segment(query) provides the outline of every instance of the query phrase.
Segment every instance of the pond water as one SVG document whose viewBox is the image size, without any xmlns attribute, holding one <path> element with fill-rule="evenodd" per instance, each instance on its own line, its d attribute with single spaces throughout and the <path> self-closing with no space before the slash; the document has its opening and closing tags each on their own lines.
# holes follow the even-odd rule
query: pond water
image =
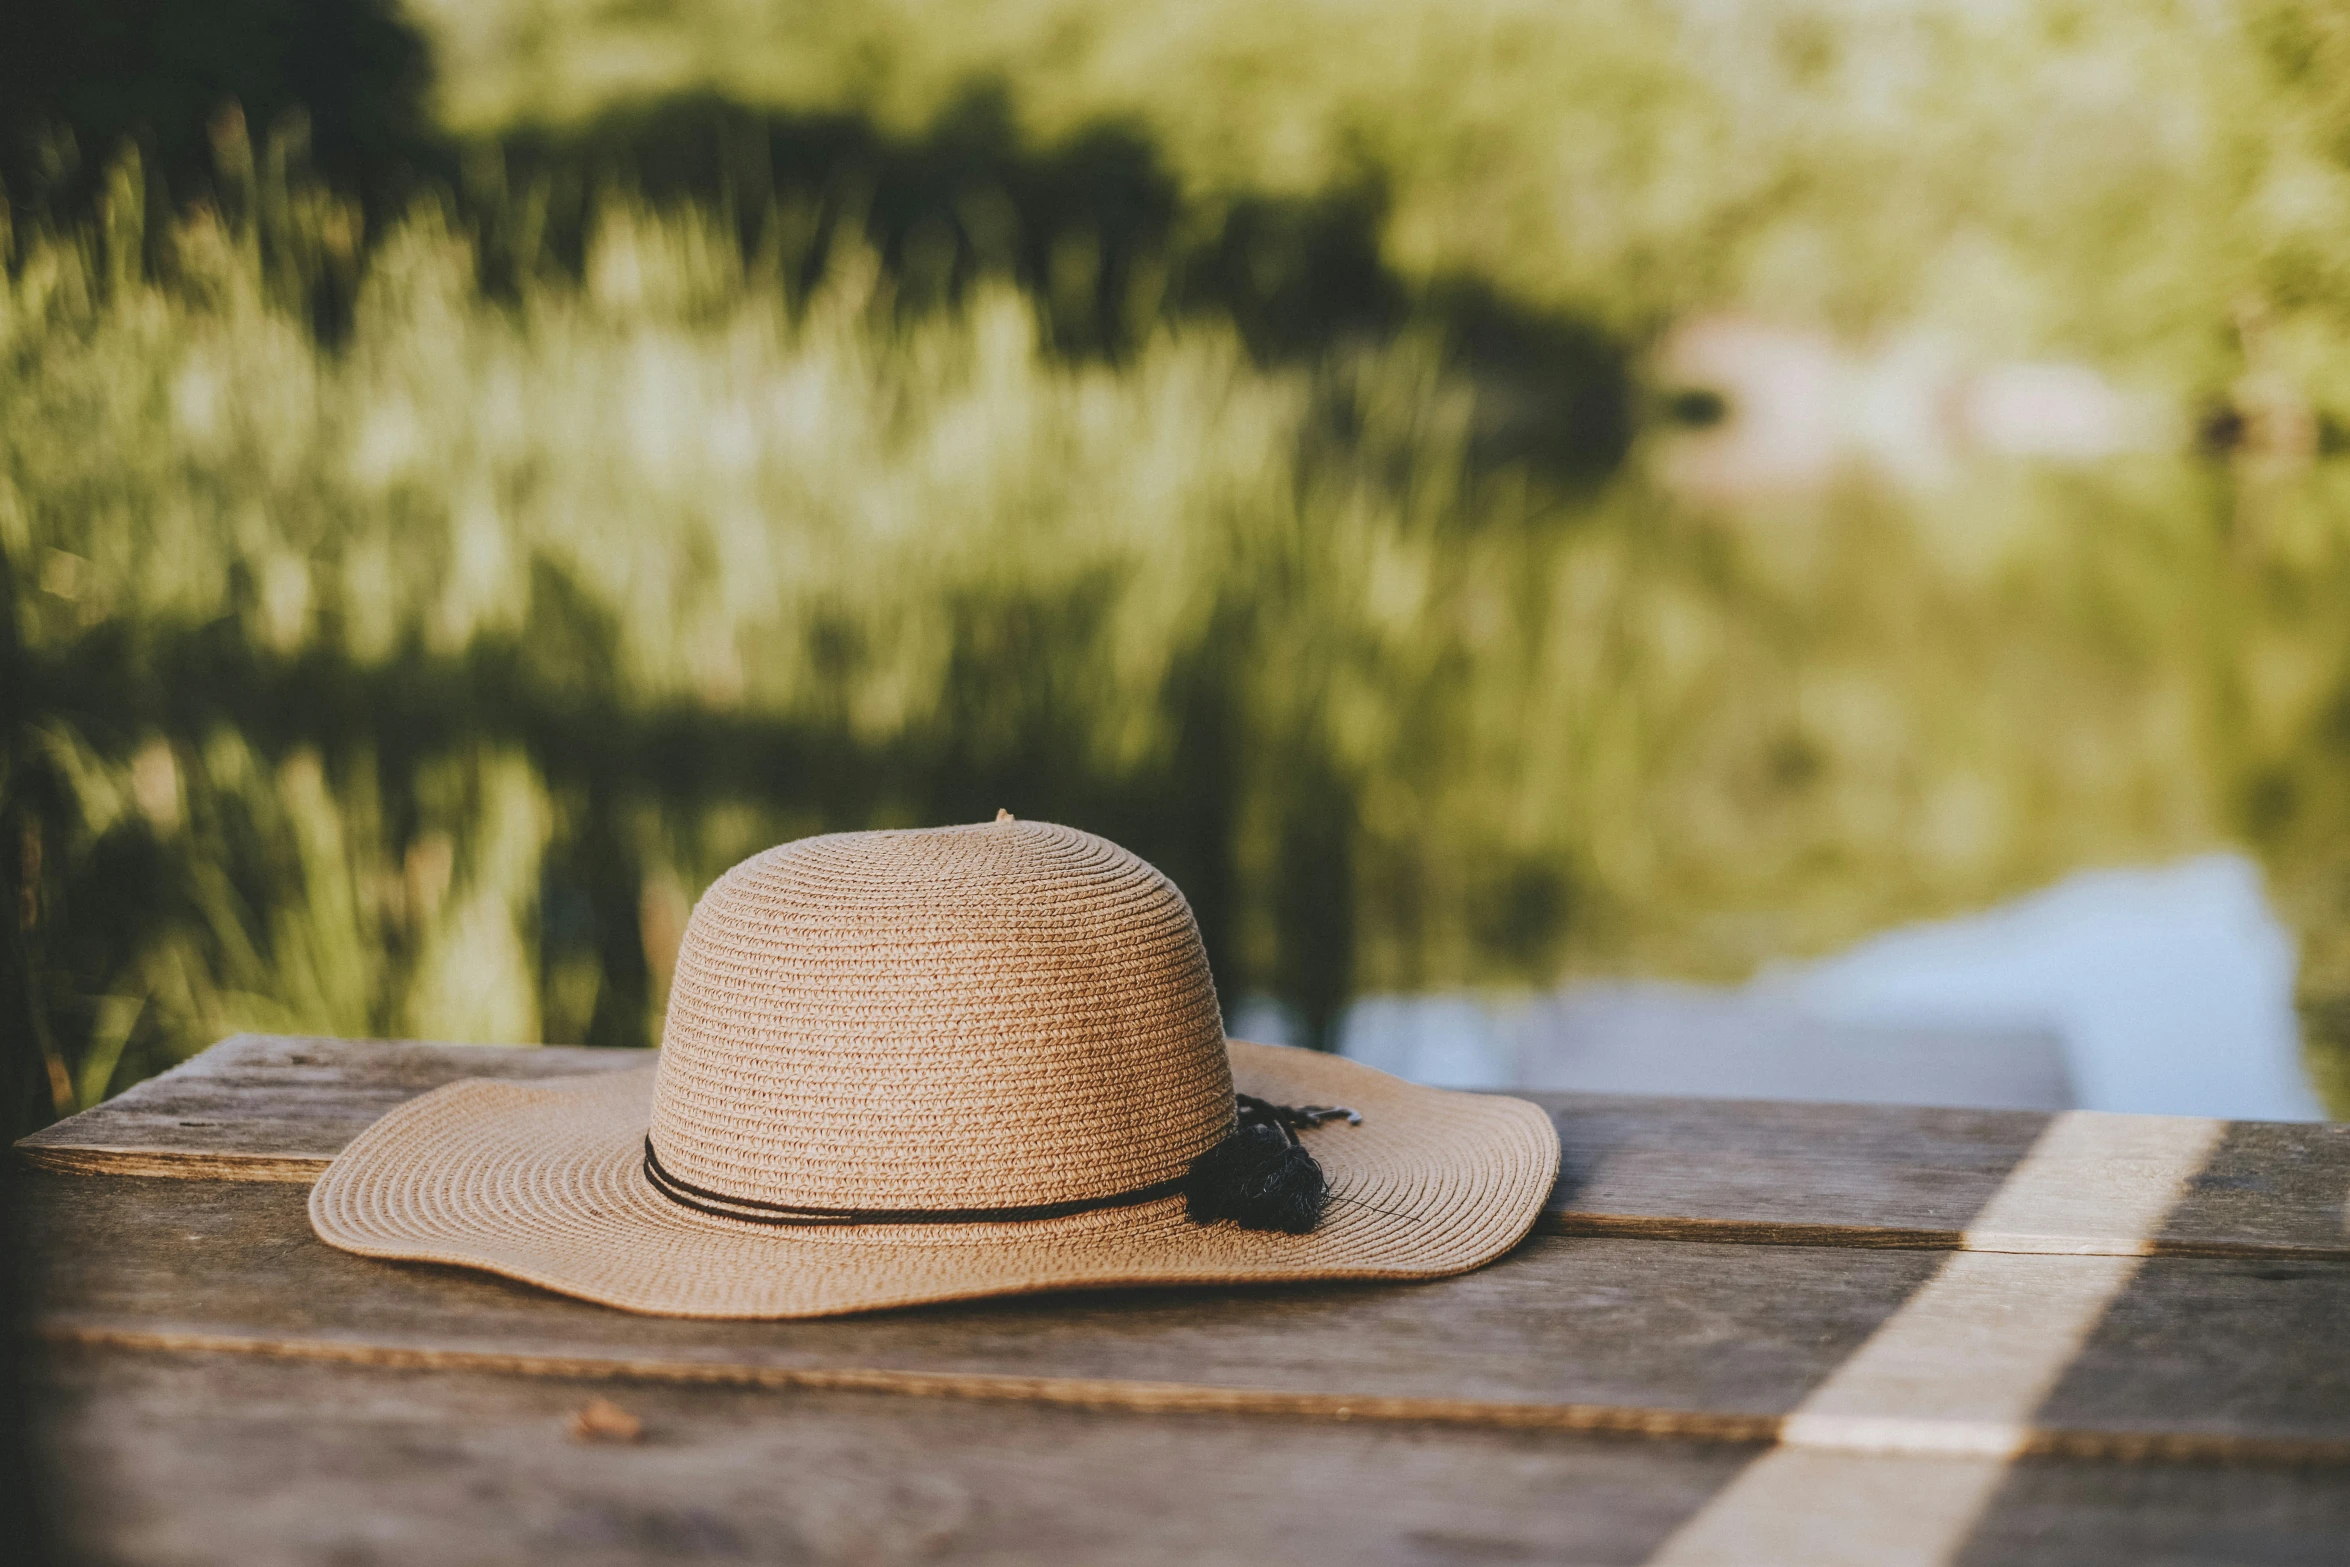
<svg viewBox="0 0 2350 1567">
<path fill-rule="evenodd" d="M 2258 868 L 2240 855 L 2210 855 L 2160 869 L 2092 871 L 1980 914 L 1902 928 L 1815 963 L 1773 965 L 1744 986 L 1715 988 L 1651 983 L 1572 985 L 1545 995 L 1494 1000 L 1465 995 L 1363 998 L 1349 1008 L 1340 1031 L 1344 1054 L 1433 1085 L 2166 1113 L 2277 1120 L 2317 1119 L 2323 1113 L 2302 1067 L 2293 938 L 2264 900 Z M 1261 998 L 1241 1008 L 1234 1027 L 1245 1037 L 1293 1035 L 1294 1025 L 1277 1004 Z"/>
<path fill-rule="evenodd" d="M 582 282 L 535 281 L 527 310 L 484 293 L 464 241 L 428 224 L 385 240 L 372 302 L 328 352 L 210 228 L 184 237 L 185 295 L 67 291 L 0 380 L 0 531 L 13 581 L 5 835 L 25 872 L 18 899 L 47 1115 L 98 1099 L 238 1028 L 640 1047 L 656 1041 L 679 937 L 697 892 L 742 856 L 808 832 L 1028 817 L 1093 829 L 1160 865 L 1192 900 L 1217 977 L 1241 1031 L 1339 1047 L 1435 1080 L 1576 1082 L 2286 1116 L 2350 1101 L 2350 466 L 2147 451 L 2050 459 L 1971 451 L 1902 471 L 1845 451 L 1791 479 L 1691 484 L 1659 429 L 1604 476 L 1479 455 L 1478 390 L 1411 334 L 1305 366 L 1261 363 L 1214 321 L 1175 322 L 1116 363 L 1060 355 L 1016 290 L 901 317 L 845 272 L 799 300 L 748 280 L 696 216 L 621 208 L 599 234 Z"/>
</svg>

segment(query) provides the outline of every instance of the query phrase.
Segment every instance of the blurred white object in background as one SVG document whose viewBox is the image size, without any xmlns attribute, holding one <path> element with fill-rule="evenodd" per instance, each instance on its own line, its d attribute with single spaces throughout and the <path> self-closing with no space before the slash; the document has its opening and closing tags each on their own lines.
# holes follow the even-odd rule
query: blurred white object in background
<svg viewBox="0 0 2350 1567">
<path fill-rule="evenodd" d="M 1702 406 L 1719 416 L 1707 421 L 1690 419 L 1660 442 L 1657 462 L 1666 484 L 1687 494 L 1720 499 L 1817 486 L 1846 465 L 1862 464 L 1914 484 L 1935 482 L 1971 456 L 2003 456 L 2078 462 L 2177 444 L 2179 422 L 2148 401 L 2125 395 L 2090 365 L 2067 362 L 1973 362 L 1949 339 L 1918 333 L 1893 336 L 1865 349 L 1851 348 L 1818 330 L 1719 314 L 1692 320 L 1666 337 L 1650 364 L 1650 380 L 1685 410 Z"/>
<path fill-rule="evenodd" d="M 1980 914 L 1895 930 L 1822 962 L 1774 969 L 1733 990 L 1639 982 L 1575 985 L 1530 1001 L 1487 1003 L 1463 995 L 1365 998 L 1350 1008 L 1340 1028 L 1343 1054 L 1404 1076 L 1439 1085 L 2189 1114 L 2248 1119 L 2313 1120 L 2322 1114 L 2301 1070 L 2292 939 L 2266 905 L 2256 867 L 2240 856 L 2222 853 L 2163 868 L 2082 872 L 2042 892 Z M 1280 1013 L 1260 1003 L 1234 1016 L 1240 1037 L 1291 1038 Z"/>
<path fill-rule="evenodd" d="M 1956 426 L 1974 448 L 1993 453 L 2081 461 L 2113 455 L 2143 443 L 2132 438 L 2140 421 L 2130 403 L 2094 370 L 2084 365 L 2063 363 L 2012 363 L 1981 368 L 1956 385 L 1953 410 Z"/>
<path fill-rule="evenodd" d="M 1846 453 L 1842 414 L 1849 369 L 1835 342 L 1826 333 L 1716 315 L 1690 322 L 1670 335 L 1658 351 L 1651 373 L 1658 385 L 1675 394 L 1709 394 L 1717 400 L 1715 422 L 1694 425 L 1666 440 L 1661 469 L 1669 485 L 1696 494 L 1725 496 L 1813 485 L 1831 473 Z"/>
</svg>

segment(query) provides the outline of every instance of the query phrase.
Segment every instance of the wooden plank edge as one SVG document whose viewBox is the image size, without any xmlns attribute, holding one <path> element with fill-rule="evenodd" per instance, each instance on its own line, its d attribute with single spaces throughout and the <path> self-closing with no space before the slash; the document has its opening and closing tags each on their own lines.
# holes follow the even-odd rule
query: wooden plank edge
<svg viewBox="0 0 2350 1567">
<path fill-rule="evenodd" d="M 1724 1219 L 1690 1216 L 1624 1215 L 1545 1209 L 1534 1226 L 1539 1233 L 1590 1238 L 1616 1238 L 1749 1245 L 1781 1245 L 1829 1248 L 1996 1252 L 2032 1255 L 2105 1255 L 2173 1258 L 2350 1261 L 2350 1242 L 2336 1244 L 2290 1241 L 2072 1236 L 1995 1237 L 1965 1231 L 1791 1221 Z"/>
<path fill-rule="evenodd" d="M 1868 1456 L 1945 1456 L 1981 1444 L 1969 1423 L 1918 1419 L 1876 1429 L 1864 1449 L 1838 1440 L 1807 1440 L 1786 1416 L 1602 1404 L 1558 1404 L 1326 1393 L 1161 1382 L 859 1368 L 784 1367 L 684 1360 L 438 1348 L 353 1341 L 133 1329 L 52 1319 L 30 1324 L 30 1337 L 60 1347 L 168 1354 L 231 1354 L 389 1370 L 460 1371 L 549 1378 L 892 1395 L 1043 1404 L 1144 1415 L 1214 1414 L 1448 1425 L 1684 1440 L 1729 1445 L 1789 1445 Z M 2273 1437 L 2165 1431 L 2017 1428 L 1998 1439 L 2003 1455 L 2111 1462 L 2227 1463 L 2300 1468 L 2350 1468 L 2350 1439 Z"/>
<path fill-rule="evenodd" d="M 2239 1242 L 2158 1238 L 2143 1244 L 2143 1255 L 2153 1258 L 2246 1259 L 2317 1261 L 2350 1261 L 2350 1244 L 2333 1245 L 2293 1242 Z"/>
<path fill-rule="evenodd" d="M 1603 1213 L 1546 1208 L 1537 1219 L 1537 1231 L 1570 1236 L 1707 1242 L 1718 1244 L 1776 1244 L 1802 1246 L 1891 1249 L 1958 1250 L 1963 1245 L 1963 1231 L 1829 1223 Z"/>
<path fill-rule="evenodd" d="M 22 1161 L 36 1170 L 64 1175 L 99 1175 L 231 1182 L 312 1184 L 331 1161 L 311 1155 L 223 1152 L 197 1152 L 87 1145 L 47 1144 L 21 1138 L 13 1147 Z"/>
<path fill-rule="evenodd" d="M 841 1391 L 1055 1405 L 1143 1414 L 1255 1414 L 1346 1421 L 1413 1422 L 1680 1438 L 1725 1443 L 1763 1443 L 1775 1440 L 1781 1421 L 1775 1416 L 1606 1405 L 1513 1403 L 1476 1400 L 1316 1393 L 1147 1381 L 881 1369 L 762 1366 L 728 1362 L 438 1348 L 357 1341 L 132 1329 L 51 1319 L 30 1324 L 30 1337 L 50 1345 L 157 1353 L 220 1353 L 387 1369 L 482 1372 L 525 1376 L 808 1391 Z"/>
</svg>

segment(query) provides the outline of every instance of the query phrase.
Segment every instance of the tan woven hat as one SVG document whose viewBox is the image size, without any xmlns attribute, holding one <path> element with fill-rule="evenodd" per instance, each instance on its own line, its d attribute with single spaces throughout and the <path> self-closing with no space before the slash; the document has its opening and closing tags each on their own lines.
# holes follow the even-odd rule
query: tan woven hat
<svg viewBox="0 0 2350 1567">
<path fill-rule="evenodd" d="M 1125 850 L 1080 830 L 1003 818 L 987 826 L 815 836 L 767 851 L 728 871 L 696 905 L 677 962 L 662 1051 L 648 1068 L 536 1083 L 462 1080 L 398 1107 L 349 1145 L 312 1189 L 309 1215 L 327 1243 L 369 1256 L 472 1266 L 632 1311 L 691 1317 L 806 1317 L 981 1296 L 1111 1285 L 1443 1276 L 1471 1269 L 1510 1249 L 1531 1226 L 1555 1178 L 1559 1146 L 1547 1114 L 1523 1101 L 1425 1089 L 1324 1053 L 1228 1041 L 1189 904 L 1163 875 Z"/>
</svg>

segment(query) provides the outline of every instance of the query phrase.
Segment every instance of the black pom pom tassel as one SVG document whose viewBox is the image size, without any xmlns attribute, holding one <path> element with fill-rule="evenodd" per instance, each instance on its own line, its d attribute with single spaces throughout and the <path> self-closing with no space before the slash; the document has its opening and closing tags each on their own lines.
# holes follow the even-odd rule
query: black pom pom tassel
<svg viewBox="0 0 2350 1567">
<path fill-rule="evenodd" d="M 1259 1124 L 1242 1126 L 1198 1156 L 1190 1165 L 1183 1186 L 1189 1219 L 1203 1225 L 1229 1218 L 1245 1228 L 1295 1234 L 1309 1234 L 1319 1222 L 1327 1193 L 1325 1176 L 1312 1154 L 1277 1126 Z"/>
<path fill-rule="evenodd" d="M 1293 1234 L 1308 1234 L 1318 1225 L 1328 1194 L 1326 1178 L 1318 1163 L 1296 1137 L 1295 1127 L 1311 1127 L 1332 1119 L 1361 1120 L 1353 1111 L 1320 1106 L 1288 1107 L 1239 1094 L 1235 1130 L 1193 1160 L 1182 1183 L 1190 1220 L 1203 1225 L 1228 1219 L 1246 1228 Z"/>
</svg>

